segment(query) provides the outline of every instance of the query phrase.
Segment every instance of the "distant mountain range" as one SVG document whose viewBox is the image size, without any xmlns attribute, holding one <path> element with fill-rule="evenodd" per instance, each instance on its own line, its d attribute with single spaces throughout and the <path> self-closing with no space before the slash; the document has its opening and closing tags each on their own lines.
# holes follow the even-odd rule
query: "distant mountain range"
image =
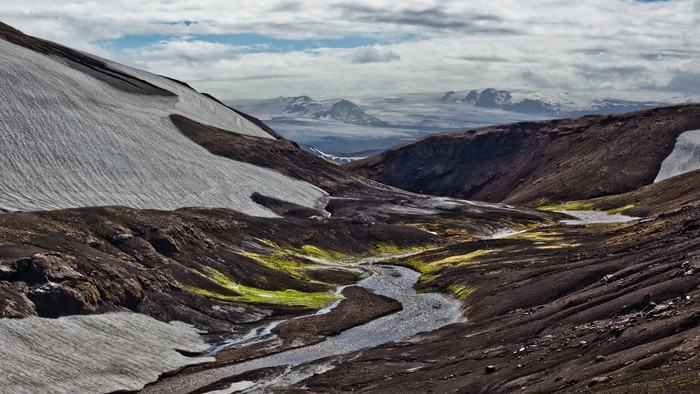
<svg viewBox="0 0 700 394">
<path fill-rule="evenodd" d="M 340 153 L 352 157 L 365 156 L 357 152 L 384 150 L 395 145 L 438 133 L 477 128 L 496 124 L 631 111 L 661 105 L 657 102 L 641 102 L 589 96 L 565 92 L 486 88 L 477 90 L 451 91 L 444 93 L 418 93 L 366 98 L 318 100 L 305 95 L 261 100 L 241 100 L 227 103 L 235 108 L 255 116 L 286 137 L 303 145 L 307 145 L 324 152 Z"/>
<path fill-rule="evenodd" d="M 376 117 L 367 114 L 357 105 L 350 100 L 342 99 L 316 101 L 307 95 L 293 97 L 282 97 L 266 100 L 262 100 L 251 103 L 253 105 L 245 105 L 240 106 L 243 110 L 252 112 L 259 116 L 268 117 L 273 119 L 278 118 L 301 118 L 332 121 L 356 125 L 378 127 L 384 127 L 390 125 Z"/>
<path fill-rule="evenodd" d="M 511 112 L 552 117 L 571 117 L 595 114 L 609 114 L 643 109 L 661 105 L 657 102 L 641 102 L 608 98 L 597 98 L 565 92 L 550 92 L 515 90 L 511 91 L 491 88 L 462 92 L 449 91 L 440 98 L 440 103 L 464 104 L 483 108 L 500 109 Z"/>
</svg>

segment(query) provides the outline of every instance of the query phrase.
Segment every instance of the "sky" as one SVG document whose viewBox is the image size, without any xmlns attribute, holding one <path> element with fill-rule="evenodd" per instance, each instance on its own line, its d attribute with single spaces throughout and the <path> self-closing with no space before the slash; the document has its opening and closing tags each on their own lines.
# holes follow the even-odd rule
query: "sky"
<svg viewBox="0 0 700 394">
<path fill-rule="evenodd" d="M 641 100 L 700 97 L 700 0 L 643 1 L 639 0 L 500 0 L 478 1 L 456 0 L 330 0 L 319 2 L 284 0 L 154 0 L 144 1 L 122 0 L 99 1 L 79 0 L 0 0 L 0 21 L 33 35 L 188 83 L 223 100 L 308 95 L 317 99 L 390 96 L 396 94 L 456 91 L 491 87 L 507 89 L 544 89 Z"/>
</svg>

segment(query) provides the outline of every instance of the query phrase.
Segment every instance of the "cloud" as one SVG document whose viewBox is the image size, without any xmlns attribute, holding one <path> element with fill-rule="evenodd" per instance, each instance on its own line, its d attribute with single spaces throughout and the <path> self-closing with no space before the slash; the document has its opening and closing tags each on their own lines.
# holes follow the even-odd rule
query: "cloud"
<svg viewBox="0 0 700 394">
<path fill-rule="evenodd" d="M 665 88 L 667 90 L 674 92 L 689 94 L 700 95 L 700 73 L 687 72 L 678 70 L 673 73 L 671 80 Z"/>
<path fill-rule="evenodd" d="M 224 59 L 235 59 L 239 57 L 236 53 L 246 49 L 246 47 L 196 40 L 177 39 L 169 41 L 162 41 L 152 45 L 127 51 L 125 52 L 144 63 L 155 61 L 171 60 L 174 61 L 184 61 L 194 63 L 207 63 Z"/>
<path fill-rule="evenodd" d="M 638 79 L 650 71 L 646 67 L 638 66 L 609 66 L 581 65 L 576 65 L 577 74 L 586 81 L 591 82 L 603 82 L 622 79 Z"/>
<path fill-rule="evenodd" d="M 487 87 L 555 89 L 616 96 L 618 92 L 628 98 L 648 98 L 650 93 L 666 94 L 670 91 L 697 91 L 695 83 L 700 72 L 700 36 L 697 32 L 700 0 L 680 0 L 643 2 L 630 0 L 593 0 L 584 2 L 497 0 L 474 2 L 459 0 L 331 0 L 313 3 L 296 0 L 279 0 L 222 2 L 218 0 L 153 0 L 146 2 L 123 0 L 100 2 L 84 0 L 22 0 L 0 6 L 0 19 L 30 34 L 186 81 L 221 98 L 261 98 L 304 93 L 320 98 L 444 91 Z M 136 38 L 129 47 L 120 46 L 125 37 Z M 252 35 L 260 39 L 253 42 L 244 40 Z M 291 46 L 282 40 L 298 40 Z M 142 42 L 138 37 L 157 37 Z"/>
<path fill-rule="evenodd" d="M 350 59 L 352 63 L 358 64 L 375 63 L 385 63 L 394 61 L 398 61 L 402 58 L 396 53 L 391 51 L 386 50 L 382 50 L 372 47 L 360 47 L 354 51 Z"/>
</svg>

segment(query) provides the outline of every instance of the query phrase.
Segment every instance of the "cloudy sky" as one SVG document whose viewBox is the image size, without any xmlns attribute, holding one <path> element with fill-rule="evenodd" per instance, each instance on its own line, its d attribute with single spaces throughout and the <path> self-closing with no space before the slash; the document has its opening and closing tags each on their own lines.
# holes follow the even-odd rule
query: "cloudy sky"
<svg viewBox="0 0 700 394">
<path fill-rule="evenodd" d="M 636 99 L 700 95 L 700 0 L 641 1 L 637 0 L 500 0 L 478 1 L 454 0 L 330 0 L 319 2 L 284 0 L 155 0 L 143 1 L 121 0 L 100 1 L 76 0 L 0 0 L 0 20 L 28 33 L 144 69 L 176 78 L 225 100 L 307 94 L 315 98 L 347 98 L 419 92 L 440 92 L 490 87 L 514 89 L 550 89 Z"/>
</svg>

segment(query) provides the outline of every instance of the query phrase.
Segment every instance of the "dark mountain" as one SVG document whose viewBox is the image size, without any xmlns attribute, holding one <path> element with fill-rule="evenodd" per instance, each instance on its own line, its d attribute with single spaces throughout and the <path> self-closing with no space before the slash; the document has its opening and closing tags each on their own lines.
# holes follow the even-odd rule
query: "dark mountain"
<svg viewBox="0 0 700 394">
<path fill-rule="evenodd" d="M 700 128 L 700 105 L 678 105 L 613 115 L 593 116 L 564 120 L 520 123 L 432 136 L 392 148 L 378 155 L 348 164 L 347 168 L 363 176 L 407 190 L 421 193 L 517 204 L 543 204 L 548 201 L 564 201 L 597 197 L 628 192 L 652 183 L 657 175 L 662 162 L 672 151 L 677 137 L 683 132 Z"/>
</svg>

